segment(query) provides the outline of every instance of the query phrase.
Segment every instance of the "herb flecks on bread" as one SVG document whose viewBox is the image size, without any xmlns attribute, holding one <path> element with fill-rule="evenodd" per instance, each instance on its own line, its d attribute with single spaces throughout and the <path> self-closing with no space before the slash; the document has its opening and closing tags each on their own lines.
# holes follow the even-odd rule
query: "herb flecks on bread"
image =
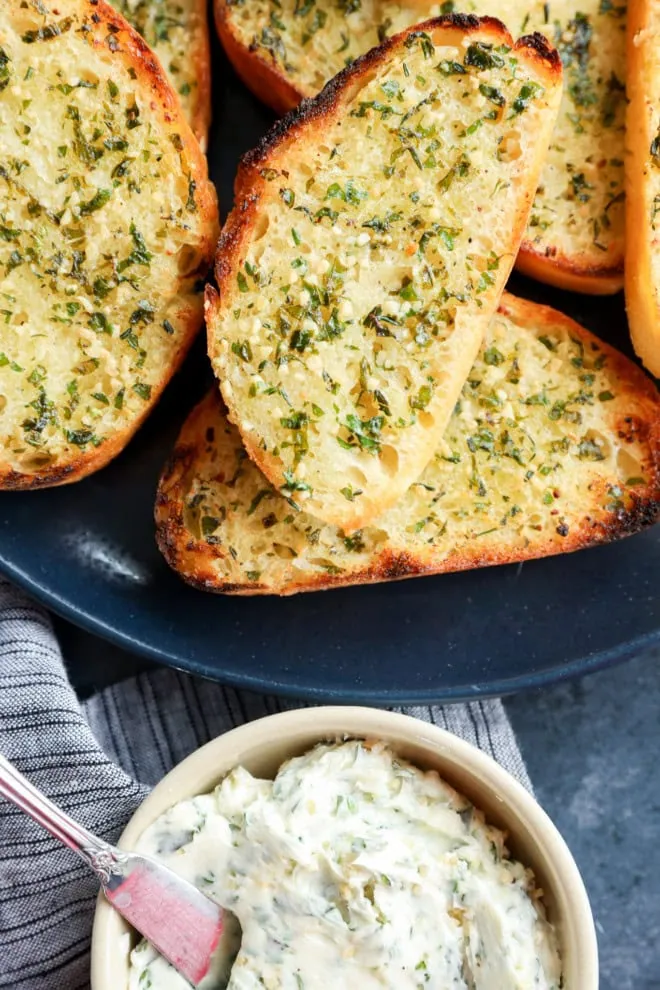
<svg viewBox="0 0 660 990">
<path fill-rule="evenodd" d="M 243 164 L 236 184 L 236 204 L 220 237 L 216 267 L 219 295 L 208 289 L 207 315 L 210 355 L 227 405 L 251 457 L 281 492 L 320 518 L 350 530 L 365 525 L 398 500 L 431 458 L 479 348 L 517 253 L 560 98 L 559 59 L 538 36 L 514 44 L 499 21 L 460 17 L 424 23 L 370 53 L 333 81 L 320 96 L 279 125 Z"/>
<path fill-rule="evenodd" d="M 215 246 L 218 211 L 203 156 L 169 84 L 141 38 L 106 3 L 77 0 L 25 3 L 11 0 L 0 7 L 0 273 L 0 488 L 29 488 L 75 480 L 102 466 L 123 447 L 152 407 L 184 355 L 202 320 L 203 281 Z"/>
</svg>

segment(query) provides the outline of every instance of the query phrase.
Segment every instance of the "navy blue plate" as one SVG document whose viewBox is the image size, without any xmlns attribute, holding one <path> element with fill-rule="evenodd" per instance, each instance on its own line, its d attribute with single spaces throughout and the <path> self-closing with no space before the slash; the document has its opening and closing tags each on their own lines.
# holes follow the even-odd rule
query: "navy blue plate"
<svg viewBox="0 0 660 990">
<path fill-rule="evenodd" d="M 285 599 L 236 599 L 213 596 L 187 588 L 167 567 L 154 544 L 153 503 L 158 476 L 185 416 L 212 381 L 201 338 L 149 421 L 123 454 L 104 471 L 78 484 L 43 492 L 2 494 L 0 513 L 0 569 L 56 612 L 91 631 L 157 661 L 242 686 L 316 699 L 391 704 L 466 698 L 510 692 L 587 672 L 624 658 L 660 639 L 660 529 L 656 528 L 628 540 L 586 552 L 541 561 L 394 584 L 340 590 Z M 224 216 L 231 204 L 233 177 L 239 155 L 257 142 L 273 117 L 236 80 L 216 46 L 213 59 L 216 78 L 215 115 L 210 158 Z M 571 296 L 516 277 L 511 290 L 564 310 L 630 354 L 622 300 Z"/>
</svg>

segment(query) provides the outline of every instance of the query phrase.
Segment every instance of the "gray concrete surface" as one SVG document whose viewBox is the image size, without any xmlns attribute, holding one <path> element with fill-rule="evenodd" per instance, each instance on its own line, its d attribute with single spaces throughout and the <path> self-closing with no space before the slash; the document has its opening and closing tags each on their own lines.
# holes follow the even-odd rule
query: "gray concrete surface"
<svg viewBox="0 0 660 990">
<path fill-rule="evenodd" d="M 519 695 L 505 702 L 540 801 L 564 835 L 580 867 L 594 908 L 601 960 L 601 990 L 660 990 L 660 652 L 654 652 L 612 669 L 528 695 Z"/>
</svg>

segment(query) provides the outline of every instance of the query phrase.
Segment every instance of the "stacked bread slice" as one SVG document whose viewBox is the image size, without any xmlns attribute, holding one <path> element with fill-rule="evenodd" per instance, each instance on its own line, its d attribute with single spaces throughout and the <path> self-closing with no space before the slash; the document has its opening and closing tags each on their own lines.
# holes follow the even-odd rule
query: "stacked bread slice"
<svg viewBox="0 0 660 990">
<path fill-rule="evenodd" d="M 424 472 L 399 502 L 368 526 L 350 534 L 297 508 L 290 498 L 272 486 L 246 456 L 238 430 L 231 424 L 216 389 L 196 407 L 183 429 L 160 484 L 156 512 L 158 543 L 169 564 L 190 583 L 205 590 L 242 594 L 288 594 L 349 584 L 366 583 L 517 561 L 580 549 L 632 533 L 656 520 L 659 499 L 660 413 L 656 389 L 638 367 L 559 312 L 505 294 L 446 430 Z"/>
<path fill-rule="evenodd" d="M 268 0 L 214 0 L 219 37 L 240 76 L 259 98 L 281 113 L 314 94 L 348 62 L 395 33 L 437 13 L 455 11 L 496 16 L 504 22 L 514 36 L 539 31 L 556 47 L 564 65 L 565 85 L 561 108 L 517 262 L 523 271 L 545 282 L 578 291 L 600 294 L 613 293 L 622 287 L 624 254 L 624 163 L 623 146 L 626 99 L 626 0 L 551 0 L 463 0 L 438 3 L 432 0 Z"/>
<path fill-rule="evenodd" d="M 402 497 L 432 457 L 478 351 L 518 251 L 559 104 L 561 85 L 560 60 L 538 37 L 514 43 L 499 21 L 458 17 L 424 23 L 395 37 L 353 64 L 312 101 L 273 131 L 243 163 L 236 184 L 236 204 L 222 231 L 215 268 L 219 292 L 208 291 L 206 315 L 210 355 L 227 405 L 248 453 L 274 486 L 317 517 L 351 531 L 373 520 Z"/>
<path fill-rule="evenodd" d="M 653 386 L 635 366 L 558 313 L 508 296 L 497 312 L 505 282 L 520 246 L 560 102 L 562 69 L 557 54 L 539 34 L 514 42 L 501 24 L 489 18 L 454 16 L 424 22 L 391 38 L 343 71 L 315 98 L 287 117 L 243 163 L 237 180 L 235 207 L 223 229 L 216 262 L 217 290 L 207 289 L 208 346 L 223 398 L 208 396 L 187 422 L 159 487 L 156 512 L 159 545 L 168 560 L 189 582 L 210 590 L 278 594 L 523 559 L 585 546 L 636 530 L 657 516 L 660 402 Z"/>
<path fill-rule="evenodd" d="M 572 291 L 594 294 L 616 293 L 624 284 L 631 334 L 636 352 L 653 375 L 660 375 L 660 243 L 657 235 L 660 212 L 660 163 L 657 108 L 660 97 L 660 3 L 656 0 L 571 0 L 454 0 L 438 3 L 433 0 L 267 0 L 213 0 L 218 34 L 237 72 L 258 97 L 280 112 L 317 93 L 325 81 L 359 54 L 428 15 L 458 10 L 500 17 L 514 34 L 538 30 L 556 47 L 563 63 L 565 82 L 561 107 L 517 261 L 517 268 L 536 279 Z"/>
</svg>

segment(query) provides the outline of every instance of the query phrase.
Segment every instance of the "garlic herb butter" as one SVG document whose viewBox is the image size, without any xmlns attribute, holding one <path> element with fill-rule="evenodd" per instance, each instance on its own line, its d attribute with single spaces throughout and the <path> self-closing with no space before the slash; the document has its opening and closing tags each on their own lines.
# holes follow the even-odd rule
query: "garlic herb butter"
<svg viewBox="0 0 660 990">
<path fill-rule="evenodd" d="M 398 988 L 420 990 L 560 990 L 561 968 L 554 931 L 545 919 L 531 872 L 507 856 L 503 834 L 485 823 L 482 814 L 432 772 L 424 773 L 397 757 L 383 745 L 352 741 L 335 745 L 322 745 L 284 764 L 273 781 L 255 779 L 244 769 L 233 770 L 212 794 L 181 802 L 160 818 L 142 835 L 140 850 L 155 855 L 233 912 L 241 923 L 242 939 L 227 986 L 234 990 L 262 987 L 287 990 Z M 187 990 L 188 984 L 144 942 L 132 952 L 130 990 Z"/>
</svg>

